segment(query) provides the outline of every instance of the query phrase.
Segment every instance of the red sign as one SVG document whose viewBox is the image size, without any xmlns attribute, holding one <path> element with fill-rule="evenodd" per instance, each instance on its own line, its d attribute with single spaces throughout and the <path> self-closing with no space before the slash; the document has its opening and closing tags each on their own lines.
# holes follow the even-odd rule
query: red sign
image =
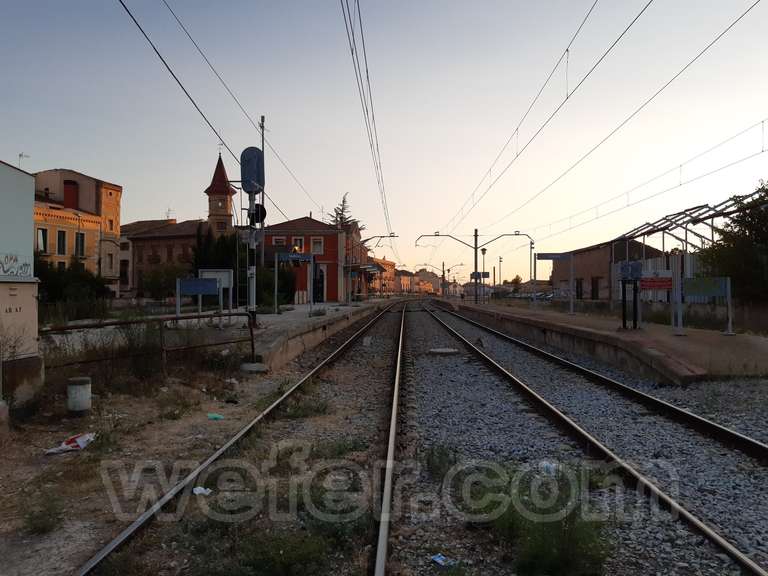
<svg viewBox="0 0 768 576">
<path fill-rule="evenodd" d="M 673 286 L 673 279 L 670 277 L 648 277 L 640 279 L 640 290 L 672 290 Z"/>
</svg>

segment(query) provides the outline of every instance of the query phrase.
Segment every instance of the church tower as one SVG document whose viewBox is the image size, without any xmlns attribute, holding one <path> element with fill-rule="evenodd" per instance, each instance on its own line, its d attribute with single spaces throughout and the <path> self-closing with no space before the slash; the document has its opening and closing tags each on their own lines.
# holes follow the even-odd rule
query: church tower
<svg viewBox="0 0 768 576">
<path fill-rule="evenodd" d="M 232 197 L 236 192 L 229 183 L 227 174 L 220 153 L 218 159 L 210 186 L 204 192 L 208 197 L 208 224 L 215 237 L 225 234 L 229 234 L 233 232 L 232 215 Z"/>
</svg>

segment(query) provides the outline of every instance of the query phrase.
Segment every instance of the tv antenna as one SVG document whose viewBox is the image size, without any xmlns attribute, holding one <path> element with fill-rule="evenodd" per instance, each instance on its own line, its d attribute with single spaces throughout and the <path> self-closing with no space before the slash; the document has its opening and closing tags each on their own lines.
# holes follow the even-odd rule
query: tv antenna
<svg viewBox="0 0 768 576">
<path fill-rule="evenodd" d="M 26 158 L 30 158 L 30 156 L 22 152 L 21 151 L 18 155 L 18 166 L 20 170 L 21 168 L 22 160 Z"/>
</svg>

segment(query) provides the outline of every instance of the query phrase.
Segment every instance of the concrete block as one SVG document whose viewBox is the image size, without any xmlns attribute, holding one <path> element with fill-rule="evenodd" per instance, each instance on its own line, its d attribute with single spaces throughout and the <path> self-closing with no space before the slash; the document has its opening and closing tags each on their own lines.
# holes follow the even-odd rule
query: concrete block
<svg viewBox="0 0 768 576">
<path fill-rule="evenodd" d="M 268 371 L 268 367 L 264 364 L 260 363 L 244 363 L 240 365 L 240 370 L 245 373 L 254 374 L 266 373 Z"/>
</svg>

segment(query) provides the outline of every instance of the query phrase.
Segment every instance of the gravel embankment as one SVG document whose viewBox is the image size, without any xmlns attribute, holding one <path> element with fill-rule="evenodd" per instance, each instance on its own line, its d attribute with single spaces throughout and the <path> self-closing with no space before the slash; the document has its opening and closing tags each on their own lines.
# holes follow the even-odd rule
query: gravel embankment
<svg viewBox="0 0 768 576">
<path fill-rule="evenodd" d="M 588 356 L 565 351 L 537 342 L 532 342 L 527 339 L 516 335 L 515 338 L 589 368 L 623 383 L 704 417 L 762 442 L 768 444 L 768 420 L 765 416 L 765 408 L 768 404 L 768 377 L 723 379 L 697 382 L 682 386 L 658 382 L 632 374 Z"/>
<path fill-rule="evenodd" d="M 440 313 L 441 317 L 471 341 L 481 339 L 485 351 L 564 412 L 678 499 L 693 512 L 716 528 L 761 566 L 768 565 L 768 470 L 752 458 L 732 450 L 684 426 L 657 415 L 617 393 L 604 388 L 448 314 Z"/>
<path fill-rule="evenodd" d="M 404 381 L 400 460 L 414 459 L 423 464 L 428 453 L 437 446 L 455 450 L 459 463 L 480 459 L 512 469 L 547 461 L 568 462 L 585 458 L 581 449 L 548 420 L 537 412 L 503 380 L 466 352 L 465 347 L 424 312 L 412 312 L 407 319 L 407 368 Z M 718 576 L 740 572 L 728 558 L 719 556 L 709 543 L 664 512 L 652 512 L 649 506 L 634 493 L 615 489 L 590 491 L 590 505 L 610 517 L 604 533 L 611 549 L 606 574 L 700 574 Z M 423 466 L 416 472 L 411 465 L 397 481 L 404 485 L 402 501 L 412 504 L 395 523 L 390 554 L 392 566 L 406 574 L 433 573 L 429 557 L 437 551 L 457 560 L 471 574 L 512 574 L 513 558 L 486 530 L 471 529 L 440 505 L 441 485 Z M 437 355 L 429 352 L 435 348 L 456 348 L 460 353 L 453 355 Z"/>
</svg>

